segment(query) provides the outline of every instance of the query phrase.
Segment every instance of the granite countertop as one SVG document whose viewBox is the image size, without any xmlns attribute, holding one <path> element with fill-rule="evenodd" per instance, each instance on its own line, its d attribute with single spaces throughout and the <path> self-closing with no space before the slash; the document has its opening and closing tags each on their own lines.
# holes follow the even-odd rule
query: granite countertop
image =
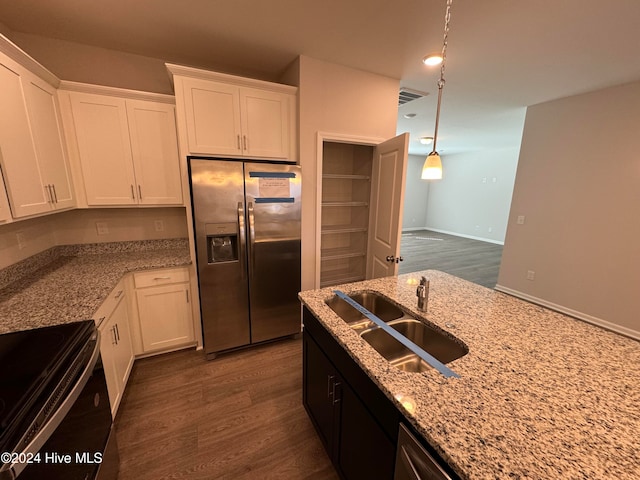
<svg viewBox="0 0 640 480">
<path fill-rule="evenodd" d="M 191 263 L 187 239 L 171 240 L 127 242 L 56 247 L 0 271 L 0 281 L 3 287 L 0 291 L 0 334 L 81 320 L 90 319 L 124 275 L 130 272 L 150 269 L 183 266 Z"/>
<path fill-rule="evenodd" d="M 640 342 L 510 296 L 437 271 L 424 271 L 299 293 L 301 300 L 391 400 L 404 412 L 406 417 L 463 479 L 639 479 L 640 470 Z M 324 301 L 332 296 L 335 288 L 345 292 L 376 291 L 391 299 L 411 313 L 449 332 L 468 346 L 468 354 L 448 364 L 461 378 L 444 378 L 435 370 L 422 373 L 403 372 L 393 367 L 328 307 Z M 416 310 L 416 286 L 422 274 L 431 280 L 427 315 Z"/>
</svg>

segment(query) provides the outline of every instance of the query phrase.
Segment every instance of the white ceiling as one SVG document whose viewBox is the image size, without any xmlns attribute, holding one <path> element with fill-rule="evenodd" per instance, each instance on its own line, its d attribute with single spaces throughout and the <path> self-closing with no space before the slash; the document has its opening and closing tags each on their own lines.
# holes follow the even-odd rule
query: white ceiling
<svg viewBox="0 0 640 480">
<path fill-rule="evenodd" d="M 402 85 L 432 94 L 400 108 L 398 130 L 411 132 L 411 153 L 426 153 L 430 147 L 419 147 L 417 137 L 432 134 L 439 69 L 428 69 L 419 62 L 426 53 L 441 50 L 446 0 L 92 0 L 4 0 L 0 2 L 0 22 L 16 32 L 35 34 L 158 58 L 187 65 L 208 66 L 232 73 L 251 72 L 260 78 L 274 79 L 300 54 L 400 79 Z M 438 149 L 443 155 L 488 148 L 512 147 L 519 145 L 525 106 L 640 79 L 640 0 L 453 0 L 446 75 Z M 413 120 L 404 120 L 403 113 L 417 113 Z"/>
</svg>

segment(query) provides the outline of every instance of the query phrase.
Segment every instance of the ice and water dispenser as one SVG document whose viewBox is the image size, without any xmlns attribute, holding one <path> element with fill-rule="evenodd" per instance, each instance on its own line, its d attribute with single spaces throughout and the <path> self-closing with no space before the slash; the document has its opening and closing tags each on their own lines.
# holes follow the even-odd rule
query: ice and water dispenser
<svg viewBox="0 0 640 480">
<path fill-rule="evenodd" d="M 223 223 L 219 224 L 205 224 L 207 241 L 208 264 L 225 262 L 238 261 L 238 239 L 237 224 L 233 223 Z"/>
</svg>

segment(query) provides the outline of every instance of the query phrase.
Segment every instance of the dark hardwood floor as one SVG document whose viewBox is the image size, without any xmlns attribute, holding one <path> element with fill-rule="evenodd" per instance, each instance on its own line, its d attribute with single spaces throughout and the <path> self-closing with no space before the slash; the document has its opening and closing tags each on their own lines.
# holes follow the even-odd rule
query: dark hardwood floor
<svg viewBox="0 0 640 480">
<path fill-rule="evenodd" d="M 212 361 L 206 361 L 203 353 L 191 350 L 167 354 L 136 361 L 116 421 L 116 428 L 121 460 L 120 480 L 204 479 L 285 479 L 334 480 L 338 477 L 302 405 L 302 346 L 300 339 L 289 339 L 222 355 Z"/>
<path fill-rule="evenodd" d="M 449 235 L 426 230 L 403 233 L 401 244 L 401 255 L 405 260 L 399 264 L 399 273 L 407 273 L 422 270 L 431 269 L 443 271 L 467 280 L 493 289 L 497 282 L 503 247 L 496 244 Z"/>
</svg>

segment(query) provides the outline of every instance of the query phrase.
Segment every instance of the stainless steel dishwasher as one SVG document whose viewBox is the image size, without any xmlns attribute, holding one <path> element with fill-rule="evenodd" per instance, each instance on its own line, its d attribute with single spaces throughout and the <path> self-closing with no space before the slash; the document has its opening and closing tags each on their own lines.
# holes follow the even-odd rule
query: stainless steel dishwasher
<svg viewBox="0 0 640 480">
<path fill-rule="evenodd" d="M 406 427 L 401 423 L 399 429 L 399 433 L 396 458 L 396 464 L 394 476 L 394 480 L 452 480 L 452 476 L 448 475 L 433 456 L 428 453 Z"/>
</svg>

